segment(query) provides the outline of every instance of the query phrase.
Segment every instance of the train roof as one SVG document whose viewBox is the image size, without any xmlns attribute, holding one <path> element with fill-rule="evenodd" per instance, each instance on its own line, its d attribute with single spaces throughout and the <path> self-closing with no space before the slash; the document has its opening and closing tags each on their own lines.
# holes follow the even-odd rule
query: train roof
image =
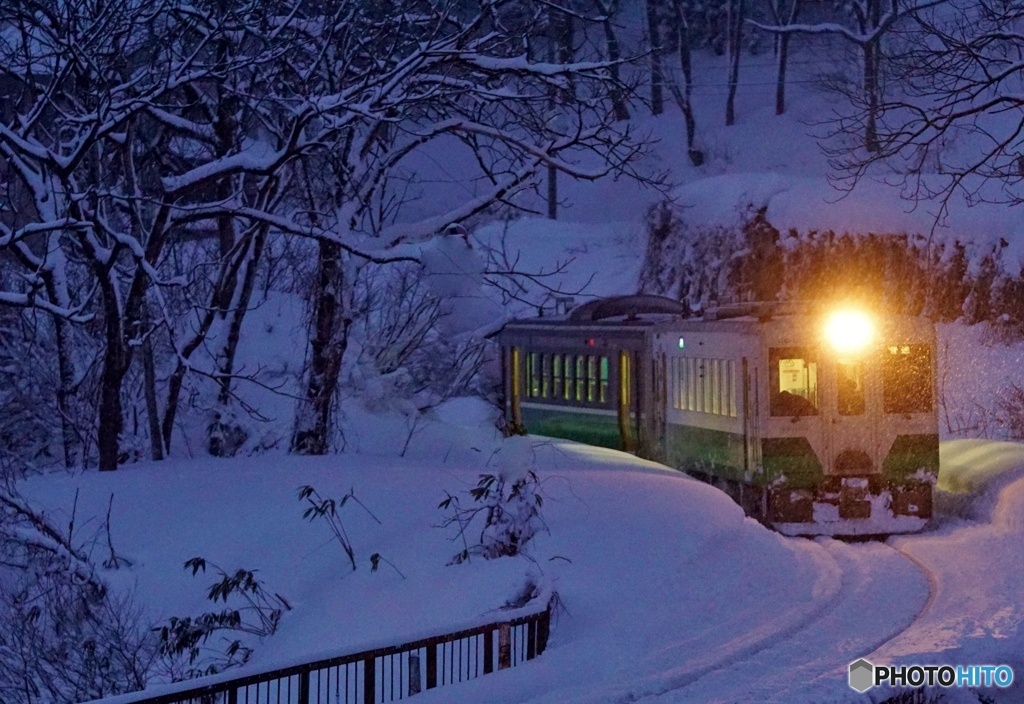
<svg viewBox="0 0 1024 704">
<path fill-rule="evenodd" d="M 695 329 L 710 325 L 719 330 L 749 330 L 772 319 L 813 315 L 827 310 L 831 305 L 826 302 L 794 301 L 750 302 L 711 305 L 701 315 L 695 316 L 683 303 L 663 296 L 639 294 L 596 299 L 589 301 L 572 309 L 565 315 L 512 320 L 506 325 L 506 329 L 552 328 L 561 329 L 583 328 L 598 329 Z M 887 316 L 891 318 L 914 318 L 911 316 Z"/>
</svg>

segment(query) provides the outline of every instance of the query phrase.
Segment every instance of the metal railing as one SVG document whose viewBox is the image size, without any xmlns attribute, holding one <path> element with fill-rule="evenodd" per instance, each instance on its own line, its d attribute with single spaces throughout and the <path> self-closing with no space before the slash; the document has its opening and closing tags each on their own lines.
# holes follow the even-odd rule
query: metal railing
<svg viewBox="0 0 1024 704">
<path fill-rule="evenodd" d="M 115 704 L 372 704 L 396 701 L 428 689 L 476 678 L 494 671 L 513 667 L 544 653 L 550 631 L 552 604 L 550 600 L 544 611 L 424 639 L 229 679 L 218 676 L 215 683 L 180 689 L 185 683 L 170 687 L 175 691 L 148 696 L 144 691 L 105 700 Z"/>
</svg>

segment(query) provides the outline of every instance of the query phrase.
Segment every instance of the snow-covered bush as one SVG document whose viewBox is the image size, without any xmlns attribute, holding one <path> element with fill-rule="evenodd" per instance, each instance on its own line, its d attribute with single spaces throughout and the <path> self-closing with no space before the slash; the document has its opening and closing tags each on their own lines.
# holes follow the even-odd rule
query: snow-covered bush
<svg viewBox="0 0 1024 704">
<path fill-rule="evenodd" d="M 487 559 L 524 554 L 529 543 L 540 532 L 547 532 L 548 528 L 541 514 L 543 499 L 540 492 L 541 483 L 535 471 L 526 468 L 527 453 L 532 454 L 532 447 L 526 438 L 508 438 L 499 452 L 498 472 L 479 475 L 477 486 L 465 492 L 472 501 L 464 503 L 459 495 L 446 492 L 446 497 L 438 506 L 448 513 L 440 525 L 445 528 L 455 528 L 456 534 L 452 540 L 462 541 L 463 549 L 452 558 L 449 564 L 459 564 L 477 556 Z"/>
<path fill-rule="evenodd" d="M 143 689 L 157 658 L 157 639 L 146 627 L 131 597 L 111 594 L 88 557 L 92 546 L 78 542 L 73 519 L 65 534 L 9 489 L 0 488 L 0 701 L 10 704 L 27 704 L 40 701 L 71 704 Z"/>
<path fill-rule="evenodd" d="M 856 299 L 895 313 L 928 316 L 937 321 L 992 322 L 1011 337 L 1024 335 L 1024 282 L 1018 265 L 1008 260 L 1005 240 L 987 246 L 954 239 L 939 240 L 908 233 L 839 233 L 832 231 L 781 231 L 772 224 L 765 209 L 748 208 L 734 224 L 689 224 L 685 210 L 669 202 L 655 206 L 648 215 L 648 247 L 640 280 L 640 291 L 675 297 L 697 313 L 711 303 L 744 301 Z"/>
<path fill-rule="evenodd" d="M 213 674 L 244 664 L 252 654 L 252 650 L 243 639 L 244 635 L 259 638 L 268 637 L 276 632 L 282 614 L 291 608 L 288 602 L 278 594 L 268 592 L 262 581 L 256 579 L 254 571 L 239 569 L 230 574 L 202 558 L 196 557 L 187 561 L 184 568 L 192 570 L 193 576 L 205 571 L 208 564 L 216 571 L 218 578 L 209 588 L 208 599 L 215 604 L 222 601 L 225 608 L 191 617 L 172 617 L 165 623 L 152 629 L 159 634 L 158 651 L 161 657 L 162 676 L 178 681 Z M 222 636 L 220 647 L 206 646 L 213 635 Z M 242 605 L 228 609 L 229 600 Z"/>
<path fill-rule="evenodd" d="M 1000 420 L 1009 438 L 1013 440 L 1024 440 L 1024 386 L 1017 384 L 1011 384 L 1008 389 L 1004 390 L 1000 396 L 998 403 Z"/>
<path fill-rule="evenodd" d="M 357 327 L 353 335 L 359 342 L 362 351 L 350 377 L 366 403 L 376 409 L 392 405 L 413 414 L 432 408 L 448 399 L 475 392 L 486 347 L 485 341 L 472 334 L 453 334 L 452 324 L 463 324 L 468 320 L 464 310 L 448 299 L 432 279 L 436 278 L 419 265 L 406 266 L 365 267 L 356 290 Z M 501 319 L 500 311 L 493 311 L 492 321 Z M 471 280 L 477 296 L 481 295 L 477 282 Z"/>
</svg>

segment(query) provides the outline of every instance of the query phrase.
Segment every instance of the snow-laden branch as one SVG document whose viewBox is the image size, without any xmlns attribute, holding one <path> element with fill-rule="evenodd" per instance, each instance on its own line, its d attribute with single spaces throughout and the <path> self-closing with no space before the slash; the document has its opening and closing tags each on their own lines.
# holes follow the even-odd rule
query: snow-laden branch
<svg viewBox="0 0 1024 704">
<path fill-rule="evenodd" d="M 44 297 L 38 295 L 34 292 L 28 293 L 20 293 L 0 291 L 0 305 L 27 308 L 37 308 L 59 317 L 75 323 L 87 323 L 94 319 L 94 314 L 83 312 L 85 304 L 71 308 L 56 305 Z"/>
<path fill-rule="evenodd" d="M 745 20 L 748 24 L 764 31 L 776 34 L 837 34 L 860 46 L 874 43 L 891 28 L 897 20 L 949 2 L 949 0 L 928 0 L 900 10 L 897 3 L 893 3 L 894 9 L 888 10 L 880 16 L 877 23 L 866 31 L 860 32 L 838 23 L 826 22 L 813 24 L 797 23 L 781 25 L 765 24 L 752 19 Z"/>
</svg>

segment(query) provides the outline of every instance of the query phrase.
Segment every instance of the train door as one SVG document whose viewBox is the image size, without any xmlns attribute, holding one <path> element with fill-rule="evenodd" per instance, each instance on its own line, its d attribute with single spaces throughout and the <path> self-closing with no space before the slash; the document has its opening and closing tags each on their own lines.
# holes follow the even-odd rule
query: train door
<svg viewBox="0 0 1024 704">
<path fill-rule="evenodd" d="M 843 477 L 862 477 L 879 472 L 877 433 L 877 406 L 879 375 L 876 355 L 865 356 L 831 359 L 827 367 L 824 412 L 824 418 L 827 436 L 828 457 L 827 468 L 831 474 Z"/>
<path fill-rule="evenodd" d="M 618 420 L 622 451 L 633 452 L 637 450 L 637 442 L 632 420 L 633 410 L 633 393 L 632 354 L 627 350 L 620 350 L 618 364 Z"/>
</svg>

